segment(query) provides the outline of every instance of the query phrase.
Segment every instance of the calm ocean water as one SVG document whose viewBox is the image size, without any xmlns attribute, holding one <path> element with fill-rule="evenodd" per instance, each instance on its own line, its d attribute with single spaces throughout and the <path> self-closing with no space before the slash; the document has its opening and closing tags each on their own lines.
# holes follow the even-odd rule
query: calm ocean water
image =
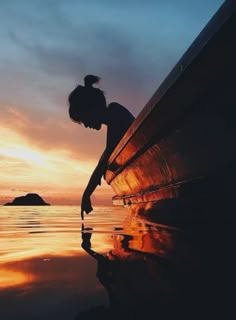
<svg viewBox="0 0 236 320">
<path fill-rule="evenodd" d="M 80 219 L 80 208 L 75 206 L 23 207 L 12 207 L 0 206 L 0 320 L 22 319 L 26 320 L 57 319 L 65 320 L 88 319 L 121 319 L 142 318 L 155 310 L 161 319 L 170 318 L 179 311 L 183 317 L 196 307 L 209 305 L 208 297 L 213 294 L 215 281 L 211 277 L 214 272 L 218 255 L 214 240 L 209 235 L 209 226 L 203 230 L 198 226 L 184 230 L 158 224 L 145 219 L 132 216 L 127 208 L 111 207 L 96 207 L 93 212 L 85 216 L 83 226 Z"/>
</svg>

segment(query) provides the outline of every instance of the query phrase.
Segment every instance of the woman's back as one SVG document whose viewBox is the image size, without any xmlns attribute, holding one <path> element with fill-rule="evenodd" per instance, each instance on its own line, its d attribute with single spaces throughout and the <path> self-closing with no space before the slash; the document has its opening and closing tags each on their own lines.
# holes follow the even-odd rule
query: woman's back
<svg viewBox="0 0 236 320">
<path fill-rule="evenodd" d="M 107 143 L 106 148 L 110 150 L 108 151 L 113 151 L 116 146 L 135 119 L 133 115 L 124 107 L 118 103 L 114 102 L 113 102 L 108 105 L 108 118 L 107 139 Z"/>
</svg>

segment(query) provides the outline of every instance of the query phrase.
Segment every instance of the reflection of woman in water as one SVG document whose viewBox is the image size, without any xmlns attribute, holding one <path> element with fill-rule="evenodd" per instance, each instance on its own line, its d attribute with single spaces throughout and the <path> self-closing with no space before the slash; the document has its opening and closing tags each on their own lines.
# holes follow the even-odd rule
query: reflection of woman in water
<svg viewBox="0 0 236 320">
<path fill-rule="evenodd" d="M 83 212 L 89 213 L 93 210 L 91 203 L 90 197 L 98 185 L 101 185 L 101 179 L 105 172 L 107 167 L 107 163 L 108 159 L 115 147 L 134 120 L 134 116 L 123 106 L 115 102 L 111 103 L 107 106 L 105 97 L 103 91 L 92 86 L 99 81 L 99 77 L 91 75 L 87 75 L 84 79 L 84 86 L 79 85 L 69 94 L 69 115 L 72 120 L 78 123 L 83 123 L 85 127 L 100 130 L 103 123 L 107 126 L 107 136 L 106 147 L 95 169 L 92 174 L 82 197 L 81 208 L 81 214 L 83 219 Z"/>
<path fill-rule="evenodd" d="M 82 242 L 81 247 L 91 256 L 97 260 L 97 271 L 96 275 L 98 279 L 107 291 L 109 299 L 109 304 L 110 304 L 109 308 L 105 308 L 101 307 L 97 309 L 88 311 L 90 312 L 94 311 L 94 313 L 100 316 L 102 315 L 104 319 L 111 319 L 111 315 L 113 319 L 118 319 L 119 306 L 118 301 L 113 293 L 112 282 L 113 284 L 113 274 L 115 269 L 117 268 L 116 261 L 105 255 L 98 253 L 91 248 L 91 241 L 92 233 L 85 231 L 83 223 L 82 226 Z"/>
<path fill-rule="evenodd" d="M 96 276 L 106 290 L 109 298 L 109 307 L 93 308 L 84 313 L 84 317 L 88 313 L 94 313 L 94 319 L 98 319 L 102 315 L 101 319 L 143 319 L 151 314 L 153 310 L 156 310 L 157 302 L 161 300 L 159 281 L 159 259 L 156 260 L 152 255 L 148 255 L 144 252 L 134 250 L 129 248 L 129 241 L 133 239 L 132 235 L 122 234 L 120 241 L 120 248 L 111 250 L 105 254 L 101 254 L 93 250 L 91 243 L 92 232 L 87 232 L 82 223 L 82 248 L 97 261 L 97 271 Z M 82 320 L 87 318 L 77 318 Z"/>
<path fill-rule="evenodd" d="M 96 251 L 92 250 L 90 241 L 92 236 L 92 233 L 84 232 L 84 227 L 82 223 L 82 240 L 83 240 L 81 245 L 84 250 L 91 256 L 96 259 L 98 263 L 97 266 L 97 277 L 104 287 L 109 291 L 110 285 L 110 281 L 109 276 L 111 276 L 112 272 L 111 264 L 109 258 L 102 254 L 97 253 Z"/>
</svg>

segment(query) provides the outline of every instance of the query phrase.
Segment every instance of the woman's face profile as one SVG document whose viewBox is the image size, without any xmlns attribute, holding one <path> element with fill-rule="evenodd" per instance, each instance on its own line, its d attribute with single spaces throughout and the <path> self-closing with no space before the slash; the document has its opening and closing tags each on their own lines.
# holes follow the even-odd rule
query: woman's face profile
<svg viewBox="0 0 236 320">
<path fill-rule="evenodd" d="M 93 129 L 100 130 L 102 125 L 102 122 L 99 116 L 95 114 L 87 113 L 83 113 L 85 114 L 81 115 L 80 120 L 83 124 L 86 127 L 84 128 L 89 128 Z"/>
</svg>

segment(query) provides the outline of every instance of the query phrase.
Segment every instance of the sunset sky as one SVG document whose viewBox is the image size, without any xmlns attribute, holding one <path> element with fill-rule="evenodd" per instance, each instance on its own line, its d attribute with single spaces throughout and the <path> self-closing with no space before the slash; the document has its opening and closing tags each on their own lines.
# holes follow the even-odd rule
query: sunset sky
<svg viewBox="0 0 236 320">
<path fill-rule="evenodd" d="M 105 146 L 106 126 L 100 131 L 89 130 L 70 121 L 68 115 L 68 95 L 78 83 L 83 83 L 84 75 L 92 73 L 101 77 L 100 88 L 105 91 L 108 103 L 116 101 L 125 106 L 136 116 L 202 29 L 224 1 L 218 0 L 138 0 L 0 0 L 0 35 L 1 39 L 0 58 L 0 205 L 16 197 L 31 192 L 39 193 L 44 200 L 52 204 L 79 204 L 82 192 Z M 103 181 L 102 186 L 97 188 L 94 197 L 94 204 L 111 204 L 111 198 L 114 194 L 111 188 Z"/>
</svg>

